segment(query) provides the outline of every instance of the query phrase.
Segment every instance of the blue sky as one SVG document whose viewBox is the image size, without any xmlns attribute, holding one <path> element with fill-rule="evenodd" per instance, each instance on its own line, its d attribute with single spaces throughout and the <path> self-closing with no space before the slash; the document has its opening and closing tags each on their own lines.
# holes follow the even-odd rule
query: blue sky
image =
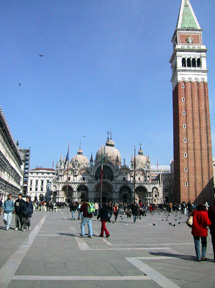
<svg viewBox="0 0 215 288">
<path fill-rule="evenodd" d="M 140 142 L 145 155 L 150 155 L 151 165 L 168 165 L 173 156 L 172 90 L 171 83 L 171 68 L 169 62 L 172 52 L 171 38 L 175 29 L 181 3 L 181 0 L 50 0 L 0 0 L 0 27 L 1 50 L 0 65 L 1 69 L 0 84 L 1 105 L 14 138 L 20 142 L 20 147 L 25 148 L 31 147 L 31 169 L 38 166 L 50 167 L 62 157 L 66 156 L 68 141 L 70 145 L 70 159 L 77 153 L 81 140 L 83 153 L 90 158 L 92 152 L 94 159 L 97 151 L 107 139 L 107 131 L 111 131 L 117 148 L 128 166 L 136 145 L 138 151 Z M 203 32 L 203 41 L 208 49 L 207 57 L 209 94 L 213 148 L 213 157 L 215 152 L 215 127 L 214 123 L 215 107 L 215 65 L 215 33 L 214 0 L 190 0 Z"/>
</svg>

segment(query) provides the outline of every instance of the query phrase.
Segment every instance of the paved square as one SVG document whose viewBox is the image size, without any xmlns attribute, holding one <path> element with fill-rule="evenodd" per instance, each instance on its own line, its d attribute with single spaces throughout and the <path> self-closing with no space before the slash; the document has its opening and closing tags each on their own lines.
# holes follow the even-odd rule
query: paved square
<svg viewBox="0 0 215 288">
<path fill-rule="evenodd" d="M 67 287 L 154 287 L 194 287 L 214 287 L 214 274 L 215 264 L 212 260 L 213 254 L 210 236 L 208 237 L 207 262 L 195 262 L 195 253 L 191 229 L 185 225 L 186 216 L 179 213 L 160 213 L 156 212 L 140 219 L 134 224 L 132 218 L 128 218 L 124 215 L 119 217 L 116 223 L 111 222 L 106 225 L 111 235 L 109 239 L 97 237 L 100 233 L 100 222 L 94 216 L 93 221 L 94 238 L 79 238 L 80 232 L 80 221 L 71 219 L 71 215 L 68 208 L 55 212 L 34 212 L 32 220 L 32 230 L 28 232 L 14 231 L 14 218 L 12 222 L 12 228 L 6 232 L 1 224 L 0 229 L 0 288 L 48 287 L 52 288 Z"/>
</svg>

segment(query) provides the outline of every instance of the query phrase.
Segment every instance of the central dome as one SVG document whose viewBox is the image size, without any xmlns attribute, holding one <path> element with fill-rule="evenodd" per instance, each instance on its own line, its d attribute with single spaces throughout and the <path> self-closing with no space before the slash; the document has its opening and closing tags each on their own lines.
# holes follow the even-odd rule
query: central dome
<svg viewBox="0 0 215 288">
<path fill-rule="evenodd" d="M 89 162 L 86 156 L 83 155 L 83 151 L 81 149 L 80 147 L 76 155 L 71 159 L 71 163 L 74 168 L 77 164 L 80 168 L 80 166 L 88 166 L 89 164 Z"/>
<path fill-rule="evenodd" d="M 146 166 L 148 158 L 144 155 L 142 150 L 140 146 L 140 150 L 138 151 L 138 155 L 135 156 L 136 169 L 137 168 L 144 168 Z"/>
<path fill-rule="evenodd" d="M 121 165 L 121 155 L 119 151 L 119 150 L 114 147 L 115 144 L 113 140 L 108 138 L 104 147 L 102 147 L 97 151 L 96 156 L 95 163 L 99 163 L 97 162 L 101 161 L 101 157 L 103 154 L 103 157 L 107 159 L 107 160 L 113 164 Z"/>
</svg>

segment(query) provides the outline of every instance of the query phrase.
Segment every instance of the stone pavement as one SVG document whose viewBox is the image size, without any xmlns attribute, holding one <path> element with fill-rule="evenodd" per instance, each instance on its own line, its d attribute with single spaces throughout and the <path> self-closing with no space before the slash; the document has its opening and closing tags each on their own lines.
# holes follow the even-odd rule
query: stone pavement
<svg viewBox="0 0 215 288">
<path fill-rule="evenodd" d="M 185 225 L 186 216 L 179 213 L 171 213 L 167 220 L 167 215 L 157 212 L 152 215 L 148 214 L 134 224 L 132 218 L 128 219 L 124 216 L 119 218 L 117 223 L 108 223 L 107 227 L 111 235 L 108 239 L 98 237 L 100 230 L 100 222 L 94 216 L 93 221 L 94 238 L 79 238 L 80 230 L 80 221 L 71 219 L 71 215 L 68 208 L 55 212 L 34 212 L 32 219 L 32 230 L 27 232 L 14 231 L 14 218 L 12 222 L 12 228 L 8 231 L 4 230 L 3 224 L 0 224 L 0 288 L 23 288 L 27 287 L 34 288 L 58 288 L 111 287 L 124 288 L 131 287 L 135 288 L 142 287 L 154 288 L 159 287 L 169 288 L 180 287 L 211 288 L 215 286 L 214 281 L 215 264 L 212 260 L 213 254 L 210 236 L 208 237 L 207 262 L 195 262 L 195 253 L 191 229 Z"/>
</svg>

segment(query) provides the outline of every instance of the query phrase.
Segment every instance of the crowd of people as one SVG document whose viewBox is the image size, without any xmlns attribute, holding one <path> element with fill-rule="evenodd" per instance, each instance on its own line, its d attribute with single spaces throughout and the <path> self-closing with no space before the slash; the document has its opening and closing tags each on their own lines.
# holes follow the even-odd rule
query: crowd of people
<svg viewBox="0 0 215 288">
<path fill-rule="evenodd" d="M 130 204 L 124 203 L 115 203 L 109 202 L 102 205 L 96 202 L 92 206 L 87 197 L 83 202 L 72 201 L 69 204 L 70 211 L 72 215 L 72 220 L 81 220 L 81 231 L 80 236 L 82 239 L 85 235 L 85 226 L 88 225 L 88 237 L 92 238 L 93 234 L 92 221 L 93 216 L 94 216 L 101 220 L 101 231 L 99 237 L 104 237 L 105 234 L 107 238 L 111 236 L 106 226 L 106 222 L 110 222 L 113 215 L 113 219 L 116 223 L 117 221 L 119 213 L 123 213 L 129 218 L 133 216 L 133 222 L 136 223 L 137 219 L 141 219 L 142 216 L 146 216 L 146 212 L 152 213 L 157 209 L 163 210 L 169 213 L 179 211 L 189 217 L 192 217 L 192 228 L 191 233 L 193 236 L 196 255 L 196 259 L 198 262 L 203 261 L 207 261 L 206 255 L 208 230 L 210 227 L 211 238 L 214 255 L 214 263 L 215 261 L 215 199 L 212 205 L 209 206 L 207 202 L 203 204 L 194 205 L 190 201 L 186 204 L 184 201 L 180 204 L 174 203 L 167 203 L 156 205 L 145 206 L 141 203 L 134 202 Z M 20 230 L 25 231 L 31 229 L 31 218 L 33 213 L 34 207 L 29 196 L 26 196 L 26 200 L 24 200 L 20 192 L 15 202 L 12 199 L 12 195 L 10 194 L 3 204 L 0 198 L 0 216 L 3 209 L 3 221 L 5 225 L 5 231 L 9 230 L 11 223 L 13 213 L 15 213 L 15 231 Z M 49 210 L 53 210 L 53 206 L 55 205 L 48 203 Z M 67 205 L 63 205 L 58 207 L 64 208 Z M 201 241 L 201 252 L 200 249 L 200 239 Z"/>
<path fill-rule="evenodd" d="M 24 231 L 32 229 L 31 228 L 31 223 L 30 218 L 32 217 L 33 211 L 33 205 L 29 196 L 26 196 L 26 201 L 22 199 L 22 195 L 21 192 L 15 202 L 12 199 L 12 194 L 9 194 L 7 200 L 5 200 L 3 204 L 1 199 L 1 203 L 3 211 L 3 221 L 5 226 L 5 230 L 8 231 L 10 227 L 12 218 L 12 214 L 15 213 L 15 231 L 20 230 Z"/>
</svg>

